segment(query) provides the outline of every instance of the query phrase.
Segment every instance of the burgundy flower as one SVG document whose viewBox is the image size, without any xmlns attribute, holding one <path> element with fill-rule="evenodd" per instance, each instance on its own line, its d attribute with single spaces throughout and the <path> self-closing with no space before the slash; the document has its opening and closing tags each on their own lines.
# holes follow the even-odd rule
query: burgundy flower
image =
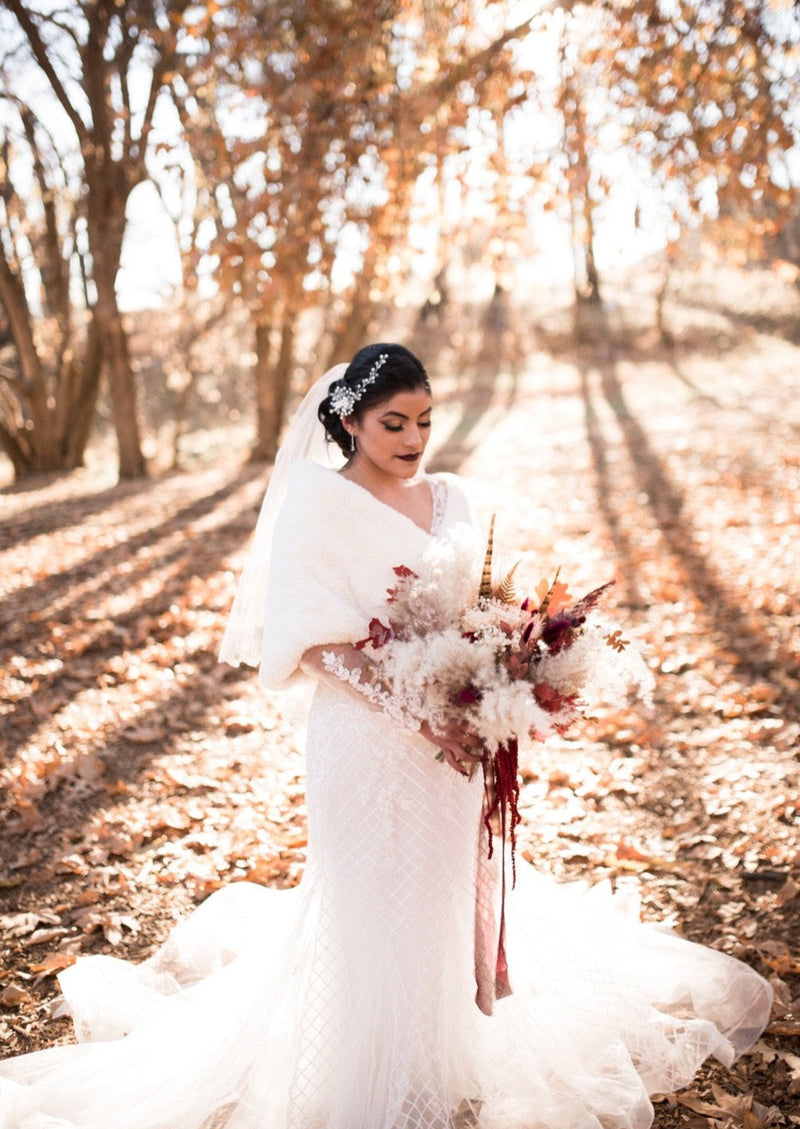
<svg viewBox="0 0 800 1129">
<path fill-rule="evenodd" d="M 571 632 L 573 627 L 571 620 L 566 616 L 558 616 L 548 622 L 543 631 L 541 637 L 544 643 L 552 650 L 559 650 L 568 644 L 563 638 L 567 632 Z"/>
<path fill-rule="evenodd" d="M 393 638 L 395 634 L 393 627 L 384 625 L 378 618 L 374 617 L 369 624 L 369 633 L 367 637 L 355 643 L 354 646 L 357 650 L 361 650 L 369 643 L 375 648 L 379 648 Z"/>
<path fill-rule="evenodd" d="M 535 698 L 540 707 L 547 712 L 556 713 L 568 706 L 573 706 L 577 698 L 572 695 L 565 695 L 547 682 L 540 682 L 533 686 L 532 690 Z"/>
<path fill-rule="evenodd" d="M 478 703 L 482 697 L 481 691 L 472 685 L 469 685 L 451 693 L 450 699 L 453 704 L 466 706 Z"/>
<path fill-rule="evenodd" d="M 393 566 L 393 571 L 402 581 L 411 578 L 416 579 L 419 575 L 405 565 Z M 387 603 L 394 603 L 402 590 L 402 585 L 397 585 L 399 586 L 387 589 Z"/>
</svg>

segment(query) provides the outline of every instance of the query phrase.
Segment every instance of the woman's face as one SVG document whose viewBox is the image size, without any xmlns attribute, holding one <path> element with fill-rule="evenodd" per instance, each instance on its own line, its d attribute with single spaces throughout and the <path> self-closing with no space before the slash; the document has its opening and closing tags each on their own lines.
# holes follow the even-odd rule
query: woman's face
<svg viewBox="0 0 800 1129">
<path fill-rule="evenodd" d="M 366 411 L 360 421 L 354 417 L 349 420 L 349 429 L 356 437 L 356 450 L 353 460 L 354 465 L 360 461 L 372 469 L 399 478 L 412 478 L 417 472 L 430 435 L 432 403 L 430 394 L 423 387 L 412 391 L 398 392 L 388 400 Z"/>
</svg>

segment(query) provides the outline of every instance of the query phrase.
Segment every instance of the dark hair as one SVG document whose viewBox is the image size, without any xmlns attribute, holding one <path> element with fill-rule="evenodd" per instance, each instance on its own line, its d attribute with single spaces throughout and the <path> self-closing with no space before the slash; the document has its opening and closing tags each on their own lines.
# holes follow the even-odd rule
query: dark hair
<svg viewBox="0 0 800 1129">
<path fill-rule="evenodd" d="M 389 399 L 397 393 L 423 388 L 430 393 L 429 378 L 420 360 L 405 347 L 397 344 L 377 343 L 362 348 L 352 359 L 342 377 L 329 386 L 328 395 L 319 407 L 318 416 L 324 427 L 328 439 L 337 444 L 344 454 L 349 456 L 351 452 L 351 437 L 345 428 L 341 416 L 331 408 L 331 396 L 337 389 L 346 388 L 360 389 L 367 380 L 373 367 L 381 355 L 385 354 L 387 359 L 381 365 L 375 379 L 366 386 L 355 401 L 351 414 L 356 420 L 360 420 L 365 412 Z"/>
</svg>

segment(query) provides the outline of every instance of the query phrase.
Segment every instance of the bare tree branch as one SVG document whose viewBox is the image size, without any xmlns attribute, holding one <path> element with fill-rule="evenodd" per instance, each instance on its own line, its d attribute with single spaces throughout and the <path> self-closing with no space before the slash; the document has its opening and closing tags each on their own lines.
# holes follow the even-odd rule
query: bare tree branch
<svg viewBox="0 0 800 1129">
<path fill-rule="evenodd" d="M 52 63 L 48 52 L 41 38 L 38 28 L 26 6 L 18 0 L 5 0 L 6 5 L 16 17 L 37 63 L 46 77 L 54 94 L 69 118 L 78 137 L 82 143 L 87 139 L 87 129 L 85 124 L 75 109 Z"/>
</svg>

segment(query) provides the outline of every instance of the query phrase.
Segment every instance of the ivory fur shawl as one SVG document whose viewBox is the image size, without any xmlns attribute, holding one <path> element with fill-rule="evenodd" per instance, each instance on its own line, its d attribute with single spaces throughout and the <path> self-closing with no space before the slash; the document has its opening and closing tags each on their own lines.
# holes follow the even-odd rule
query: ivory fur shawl
<svg viewBox="0 0 800 1129">
<path fill-rule="evenodd" d="M 269 689 L 283 689 L 299 675 L 298 665 L 303 653 L 312 646 L 355 642 L 365 637 L 371 617 L 385 614 L 387 590 L 394 581 L 393 567 L 403 565 L 413 569 L 430 540 L 430 535 L 408 518 L 335 471 L 303 459 L 290 472 L 286 494 L 274 528 L 266 606 L 260 681 Z M 446 501 L 440 532 L 459 522 L 474 523 L 470 505 L 458 478 L 450 473 L 432 476 L 446 485 Z"/>
</svg>

